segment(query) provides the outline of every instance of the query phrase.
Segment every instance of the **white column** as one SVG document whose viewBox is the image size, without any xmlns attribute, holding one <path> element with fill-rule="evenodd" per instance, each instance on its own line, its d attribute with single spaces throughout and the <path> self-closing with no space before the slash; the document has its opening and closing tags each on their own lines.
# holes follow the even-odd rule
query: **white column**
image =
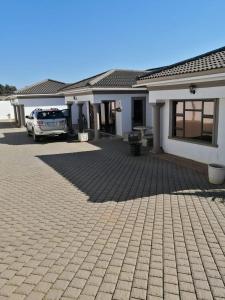
<svg viewBox="0 0 225 300">
<path fill-rule="evenodd" d="M 87 120 L 87 128 L 90 129 L 90 117 L 89 106 L 89 102 L 86 102 L 86 106 Z"/>
<path fill-rule="evenodd" d="M 160 108 L 165 104 L 163 103 L 154 103 L 153 105 L 152 103 L 153 111 L 153 153 L 158 154 L 162 152 L 161 146 L 160 143 L 160 121 L 161 123 L 160 116 Z"/>
<path fill-rule="evenodd" d="M 78 103 L 78 113 L 79 117 L 78 122 L 79 132 L 83 132 L 84 131 L 83 116 L 83 104 L 85 103 Z"/>
<path fill-rule="evenodd" d="M 17 124 L 18 123 L 18 119 L 16 106 L 14 103 L 13 107 L 14 111 L 14 115 L 15 123 Z"/>
<path fill-rule="evenodd" d="M 22 103 L 20 106 L 19 104 L 20 116 L 20 121 L 21 127 L 24 127 L 25 125 L 25 117 L 24 106 Z"/>
<path fill-rule="evenodd" d="M 94 121 L 94 139 L 97 140 L 99 139 L 99 104 L 95 104 L 97 103 L 93 104 Z"/>
<path fill-rule="evenodd" d="M 21 127 L 21 116 L 20 109 L 20 105 L 16 105 L 17 115 L 18 119 L 17 126 L 20 127 Z"/>
</svg>

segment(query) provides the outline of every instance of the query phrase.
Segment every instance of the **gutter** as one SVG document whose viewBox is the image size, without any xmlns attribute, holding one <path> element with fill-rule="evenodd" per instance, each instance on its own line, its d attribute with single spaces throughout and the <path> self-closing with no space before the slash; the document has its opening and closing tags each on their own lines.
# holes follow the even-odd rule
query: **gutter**
<svg viewBox="0 0 225 300">
<path fill-rule="evenodd" d="M 94 88 L 76 89 L 70 90 L 68 91 L 63 93 L 64 96 L 69 95 L 71 95 L 83 93 L 89 93 L 91 94 L 95 92 L 106 92 L 106 93 L 110 91 L 110 92 L 114 91 L 116 92 L 121 91 L 125 91 L 129 92 L 136 91 L 144 92 L 146 91 L 146 87 L 138 88 L 132 87 L 130 88 Z"/>
<path fill-rule="evenodd" d="M 219 74 L 205 75 L 200 76 L 196 76 L 180 78 L 163 80 L 161 77 L 161 80 L 148 80 L 148 82 L 138 83 L 132 86 L 135 87 L 144 87 L 142 86 L 148 87 L 155 86 L 153 87 L 162 86 L 168 86 L 178 84 L 176 85 L 187 83 L 191 84 L 192 83 L 211 82 L 220 81 L 225 80 L 225 73 L 223 73 Z"/>
</svg>

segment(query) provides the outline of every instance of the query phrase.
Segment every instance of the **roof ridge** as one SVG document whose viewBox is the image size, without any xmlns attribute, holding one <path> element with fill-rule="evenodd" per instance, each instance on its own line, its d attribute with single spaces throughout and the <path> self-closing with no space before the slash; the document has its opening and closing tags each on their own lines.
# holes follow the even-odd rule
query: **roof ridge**
<svg viewBox="0 0 225 300">
<path fill-rule="evenodd" d="M 225 46 L 218 48 L 204 53 L 190 58 L 188 59 L 183 60 L 164 67 L 158 71 L 157 70 L 150 73 L 149 75 L 153 75 L 157 73 L 159 73 L 165 70 L 168 70 L 172 68 L 180 65 L 185 64 L 194 60 L 201 59 L 203 57 L 205 57 L 216 53 L 221 51 L 225 50 Z M 145 77 L 147 75 L 142 75 L 138 78 L 140 79 Z"/>
<path fill-rule="evenodd" d="M 109 71 L 104 71 L 104 72 L 91 76 L 75 82 L 71 83 L 67 85 L 61 89 L 59 90 L 64 90 L 62 89 L 67 88 L 75 84 L 81 83 L 82 82 L 86 80 L 90 80 L 88 79 L 94 78 L 103 74 Z"/>
<path fill-rule="evenodd" d="M 89 81 L 89 84 L 93 86 L 93 85 L 97 83 L 101 80 L 110 75 L 114 72 L 116 71 L 114 69 L 110 69 L 112 70 L 109 70 L 104 73 L 100 75 L 95 77 L 93 80 Z"/>
<path fill-rule="evenodd" d="M 65 82 L 60 81 L 52 79 L 48 79 L 45 81 L 51 81 L 59 83 L 66 84 Z"/>
<path fill-rule="evenodd" d="M 136 72 L 146 72 L 148 71 L 141 69 L 143 70 L 137 69 L 113 69 L 111 70 L 118 71 L 123 71 Z"/>
</svg>

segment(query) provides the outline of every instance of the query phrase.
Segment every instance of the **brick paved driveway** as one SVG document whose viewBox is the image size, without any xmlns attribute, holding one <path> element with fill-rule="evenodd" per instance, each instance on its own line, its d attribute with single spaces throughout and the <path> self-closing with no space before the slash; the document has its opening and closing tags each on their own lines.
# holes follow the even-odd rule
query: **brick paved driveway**
<svg viewBox="0 0 225 300">
<path fill-rule="evenodd" d="M 68 299 L 122 299 L 173 299 L 225 299 L 225 205 L 219 200 L 224 190 L 224 186 L 217 190 L 208 184 L 204 176 L 189 169 L 146 155 L 135 158 L 129 156 L 127 146 L 118 140 L 104 140 L 97 144 L 79 143 L 70 143 L 62 141 L 34 144 L 21 129 L 14 129 L 10 127 L 0 129 L 0 299 Z M 218 197 L 213 203 L 212 196 Z"/>
</svg>

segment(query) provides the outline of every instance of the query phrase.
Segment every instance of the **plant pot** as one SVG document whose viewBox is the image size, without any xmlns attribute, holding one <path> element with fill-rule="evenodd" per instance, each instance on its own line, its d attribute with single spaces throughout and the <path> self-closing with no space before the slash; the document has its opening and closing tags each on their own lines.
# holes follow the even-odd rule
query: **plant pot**
<svg viewBox="0 0 225 300">
<path fill-rule="evenodd" d="M 88 140 L 88 133 L 87 132 L 83 133 L 80 133 L 79 131 L 78 136 L 78 140 L 81 142 L 87 142 Z"/>
<path fill-rule="evenodd" d="M 141 143 L 139 142 L 134 142 L 136 143 L 131 143 L 130 146 L 130 151 L 131 155 L 136 156 L 140 156 L 141 154 Z"/>
<path fill-rule="evenodd" d="M 225 167 L 223 165 L 213 164 L 209 164 L 208 167 L 208 172 L 209 182 L 213 184 L 222 184 L 225 180 Z"/>
</svg>

